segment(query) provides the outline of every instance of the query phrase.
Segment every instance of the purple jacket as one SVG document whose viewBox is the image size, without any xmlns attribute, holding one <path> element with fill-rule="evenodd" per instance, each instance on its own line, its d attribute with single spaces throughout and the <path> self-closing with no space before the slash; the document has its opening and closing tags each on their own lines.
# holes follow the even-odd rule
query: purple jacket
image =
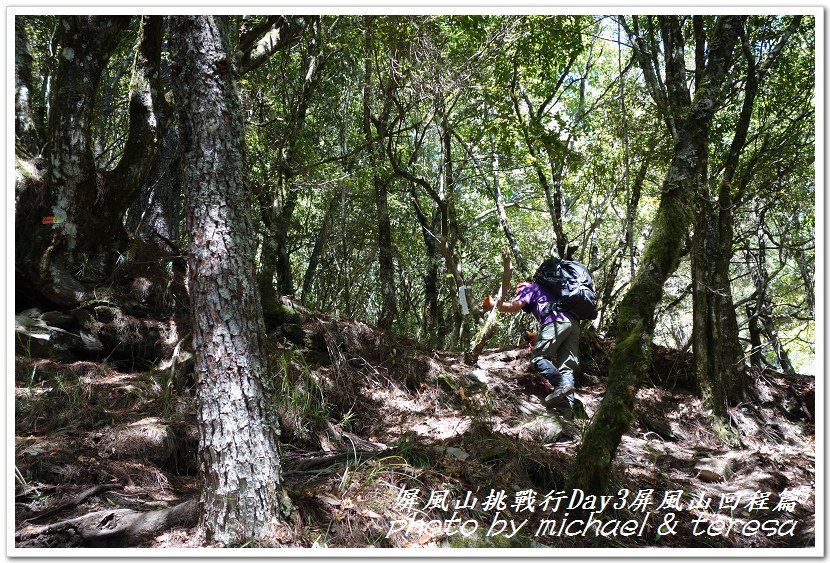
<svg viewBox="0 0 830 563">
<path fill-rule="evenodd" d="M 543 318 L 542 313 L 546 305 L 550 302 L 556 301 L 556 297 L 547 289 L 534 283 L 532 283 L 521 289 L 515 299 L 525 304 L 524 311 L 529 312 L 543 325 L 547 324 L 551 322 L 564 320 L 568 318 L 564 312 L 555 310 Z"/>
</svg>

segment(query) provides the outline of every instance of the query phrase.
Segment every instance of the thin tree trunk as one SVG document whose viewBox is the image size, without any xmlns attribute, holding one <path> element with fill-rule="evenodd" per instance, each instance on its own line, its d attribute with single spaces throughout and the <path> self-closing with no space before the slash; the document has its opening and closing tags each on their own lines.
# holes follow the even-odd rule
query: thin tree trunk
<svg viewBox="0 0 830 563">
<path fill-rule="evenodd" d="M 266 234 L 263 246 L 263 266 L 258 280 L 267 317 L 280 309 L 278 295 L 294 295 L 295 289 L 289 249 L 291 224 L 300 196 L 300 188 L 293 181 L 295 174 L 297 145 L 306 120 L 308 109 L 321 78 L 326 59 L 322 53 L 321 20 L 320 16 L 311 16 L 304 19 L 308 33 L 305 37 L 305 50 L 302 54 L 302 81 L 287 119 L 286 131 L 279 140 L 277 153 L 279 160 L 276 191 L 278 200 L 270 205 L 262 207 Z M 283 41 L 282 37 L 291 37 L 298 32 L 298 22 L 292 19 L 277 18 L 279 25 L 271 31 L 279 31 L 274 39 L 275 43 L 267 51 L 267 56 L 290 46 L 294 39 Z M 260 56 L 255 66 L 243 65 L 245 72 L 261 64 L 264 60 Z M 276 289 L 273 281 L 276 275 Z"/>
<path fill-rule="evenodd" d="M 763 370 L 762 351 L 763 347 L 762 338 L 762 328 L 759 321 L 757 306 L 757 299 L 755 306 L 748 304 L 746 306 L 746 312 L 748 319 L 748 330 L 750 338 L 750 350 L 749 354 L 750 364 L 758 370 Z"/>
<path fill-rule="evenodd" d="M 732 53 L 741 24 L 740 16 L 724 16 L 718 19 L 702 84 L 685 116 L 662 189 L 662 196 L 655 219 L 653 231 L 648 241 L 637 273 L 620 305 L 617 322 L 617 338 L 610 365 L 606 392 L 599 408 L 587 429 L 568 476 L 566 487 L 594 494 L 606 492 L 611 481 L 611 464 L 621 439 L 635 417 L 634 408 L 636 388 L 645 378 L 651 363 L 651 345 L 655 322 L 655 310 L 661 299 L 665 282 L 678 265 L 682 244 L 694 216 L 689 206 L 695 182 L 700 178 L 711 122 L 720 100 L 722 84 L 731 63 Z M 670 53 L 682 52 L 682 43 L 671 46 Z"/>
<path fill-rule="evenodd" d="M 420 205 L 414 183 L 410 183 L 410 193 L 416 217 L 420 225 L 426 251 L 427 267 L 423 277 L 424 289 L 424 309 L 421 334 L 423 339 L 428 342 L 434 344 L 442 343 L 447 335 L 446 324 L 442 322 L 439 304 L 439 286 L 440 254 L 438 238 L 436 234 L 440 229 L 440 211 L 435 209 L 430 220 Z"/>
<path fill-rule="evenodd" d="M 303 280 L 301 297 L 305 302 L 309 299 L 319 263 L 330 235 L 335 215 L 339 201 L 339 194 L 335 192 L 331 196 L 327 205 L 322 225 L 318 231 L 314 246 L 311 253 Z"/>
<path fill-rule="evenodd" d="M 529 276 L 530 274 L 517 240 L 509 223 L 505 207 L 503 194 L 501 188 L 499 174 L 500 174 L 499 159 L 495 137 L 492 133 L 490 137 L 493 184 L 493 191 L 500 224 L 504 232 L 513 255 L 515 259 L 518 270 L 525 276 Z"/>
<path fill-rule="evenodd" d="M 758 225 L 756 233 L 757 247 L 757 253 L 754 257 L 751 251 L 747 250 L 747 265 L 755 287 L 756 306 L 751 319 L 757 323 L 756 328 L 760 328 L 761 333 L 765 336 L 770 345 L 775 352 L 779 365 L 785 373 L 794 374 L 795 370 L 781 341 L 773 317 L 773 310 L 767 294 L 767 289 L 771 281 L 766 266 L 766 254 L 767 250 L 764 230 L 765 210 L 756 211 L 758 219 Z"/>
<path fill-rule="evenodd" d="M 604 312 L 613 309 L 612 299 L 619 274 L 626 256 L 629 258 L 630 276 L 632 280 L 635 272 L 635 264 L 634 219 L 638 209 L 644 181 L 654 153 L 649 151 L 641 164 L 630 190 L 626 203 L 626 227 L 618 251 L 611 264 L 609 272 L 606 277 L 600 300 L 601 306 L 602 323 L 607 327 L 612 326 Z"/>
<path fill-rule="evenodd" d="M 815 284 L 814 280 L 815 260 L 809 261 L 807 253 L 803 247 L 794 249 L 796 263 L 804 285 L 805 300 L 811 314 L 815 317 Z M 803 227 L 796 212 L 794 219 L 794 230 L 798 233 L 802 232 Z"/>
<path fill-rule="evenodd" d="M 282 206 L 279 210 L 278 221 L 274 228 L 276 232 L 275 241 L 276 246 L 274 255 L 276 259 L 275 268 L 272 273 L 276 273 L 278 293 L 285 295 L 293 295 L 295 290 L 289 252 L 291 223 L 299 198 L 299 188 L 291 184 L 292 175 L 282 171 L 283 179 L 279 184 L 283 186 L 282 190 L 286 195 Z M 276 293 L 271 288 L 263 295 L 267 303 L 276 298 Z M 262 279 L 263 284 L 271 277 L 266 275 Z M 269 285 L 273 288 L 273 282 Z"/>
<path fill-rule="evenodd" d="M 498 326 L 498 307 L 507 299 L 510 292 L 510 287 L 512 275 L 512 270 L 509 247 L 505 246 L 502 249 L 503 273 L 499 291 L 496 296 L 495 303 L 492 310 L 486 315 L 485 320 L 479 331 L 472 340 L 470 345 L 470 349 L 465 355 L 465 362 L 469 365 L 475 365 L 486 344 L 495 332 Z"/>
<path fill-rule="evenodd" d="M 373 67 L 372 63 L 374 55 L 373 49 L 372 16 L 364 16 L 364 70 L 363 93 L 363 131 L 368 148 L 377 217 L 378 270 L 381 294 L 381 309 L 378 316 L 377 325 L 382 330 L 389 330 L 397 314 L 397 301 L 395 289 L 395 278 L 390 217 L 388 201 L 388 183 L 381 173 L 381 159 L 385 130 L 385 123 L 391 106 L 389 94 L 385 100 L 385 106 L 377 120 L 374 134 L 372 125 L 373 93 L 372 77 Z"/>
<path fill-rule="evenodd" d="M 196 354 L 197 410 L 199 429 L 199 473 L 202 489 L 200 504 L 201 518 L 208 543 L 229 546 L 253 540 L 261 545 L 275 542 L 283 524 L 285 503 L 278 446 L 279 429 L 274 404 L 275 397 L 265 349 L 265 327 L 255 273 L 254 255 L 256 242 L 250 215 L 251 209 L 242 108 L 234 81 L 235 71 L 230 54 L 225 49 L 224 26 L 212 16 L 171 16 L 170 21 L 172 57 L 178 67 L 174 82 L 182 140 L 183 181 L 186 195 L 187 225 L 191 240 L 189 262 L 191 309 L 194 319 L 194 349 Z"/>
</svg>

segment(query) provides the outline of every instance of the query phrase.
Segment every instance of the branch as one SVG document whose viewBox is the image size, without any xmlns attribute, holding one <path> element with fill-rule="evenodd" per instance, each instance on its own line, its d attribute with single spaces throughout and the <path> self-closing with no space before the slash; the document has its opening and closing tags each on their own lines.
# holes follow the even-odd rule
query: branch
<svg viewBox="0 0 830 563">
<path fill-rule="evenodd" d="M 510 254 L 510 250 L 507 246 L 503 246 L 501 251 L 503 262 L 503 271 L 501 285 L 496 298 L 496 302 L 494 306 L 487 316 L 484 324 L 479 332 L 473 340 L 468 354 L 465 354 L 465 362 L 470 365 L 475 365 L 488 340 L 493 336 L 498 325 L 497 321 L 499 310 L 499 306 L 504 302 L 509 291 L 512 275 L 512 270 Z"/>
<path fill-rule="evenodd" d="M 132 201 L 149 171 L 155 156 L 157 147 L 158 113 L 162 102 L 163 89 L 160 76 L 160 62 L 164 25 L 162 16 L 150 16 L 142 20 L 140 37 L 135 58 L 135 65 L 131 79 L 129 103 L 129 131 L 123 153 L 111 176 L 112 191 L 110 195 L 113 199 L 107 199 L 108 205 L 112 205 L 113 200 L 118 207 L 126 209 Z"/>
<path fill-rule="evenodd" d="M 759 69 L 758 77 L 759 81 L 764 77 L 792 35 L 797 29 L 799 27 L 802 16 L 799 15 L 794 17 L 792 21 L 780 38 L 777 44 L 773 48 L 768 56 Z"/>
<path fill-rule="evenodd" d="M 301 19 L 288 19 L 282 16 L 278 16 L 274 19 L 269 19 L 267 23 L 256 27 L 250 32 L 243 35 L 240 46 L 241 56 L 238 65 L 239 75 L 249 72 L 264 63 L 270 56 L 279 51 L 294 45 L 300 40 L 304 26 Z M 254 41 L 254 31 L 264 34 L 258 40 Z"/>
</svg>

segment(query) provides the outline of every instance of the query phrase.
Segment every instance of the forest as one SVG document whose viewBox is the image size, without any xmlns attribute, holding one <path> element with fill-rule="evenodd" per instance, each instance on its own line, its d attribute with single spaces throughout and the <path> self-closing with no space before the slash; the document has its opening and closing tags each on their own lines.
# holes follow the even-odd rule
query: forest
<svg viewBox="0 0 830 563">
<path fill-rule="evenodd" d="M 631 549 L 772 548 L 795 555 L 823 554 L 823 534 L 817 533 L 816 443 L 821 441 L 822 408 L 816 408 L 816 292 L 816 131 L 817 14 L 439 15 L 53 15 L 14 11 L 14 283 L 14 508 L 9 553 L 30 556 L 37 548 L 344 548 L 555 548 L 576 556 L 585 548 Z M 570 411 L 550 407 L 551 386 L 536 362 L 549 325 L 511 306 L 550 256 L 584 265 L 592 276 L 596 318 L 565 315 L 578 342 Z"/>
</svg>

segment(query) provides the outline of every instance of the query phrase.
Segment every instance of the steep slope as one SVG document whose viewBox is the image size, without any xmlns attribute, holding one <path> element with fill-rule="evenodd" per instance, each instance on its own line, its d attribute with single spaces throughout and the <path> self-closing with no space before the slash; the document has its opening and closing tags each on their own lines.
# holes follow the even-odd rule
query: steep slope
<svg viewBox="0 0 830 563">
<path fill-rule="evenodd" d="M 730 411 L 746 447 L 732 452 L 718 442 L 707 428 L 700 403 L 688 387 L 689 359 L 673 350 L 657 349 L 651 384 L 638 390 L 638 421 L 622 442 L 615 464 L 618 484 L 603 510 L 575 493 L 560 494 L 583 429 L 603 397 L 603 373 L 613 343 L 589 333 L 583 337 L 583 371 L 577 394 L 585 413 L 571 422 L 545 411 L 541 399 L 546 391 L 529 367 L 529 351 L 522 347 L 485 351 L 475 367 L 465 366 L 460 355 L 434 351 L 355 321 L 308 315 L 302 328 L 285 326 L 269 334 L 270 352 L 278 382 L 285 474 L 295 509 L 295 530 L 281 541 L 286 545 L 347 547 L 492 546 L 607 547 L 798 547 L 814 545 L 815 478 L 813 378 L 752 373 L 754 400 Z M 16 362 L 16 515 L 18 546 L 35 545 L 56 524 L 113 507 L 143 511 L 170 507 L 196 496 L 194 407 L 191 390 L 174 386 L 168 362 L 151 371 L 129 371 L 123 362 L 54 360 L 18 355 Z M 199 546 L 199 535 L 191 517 L 169 522 L 179 528 L 151 530 L 133 540 L 147 547 Z M 59 534 L 50 546 L 76 545 Z M 600 523 L 588 528 L 573 521 L 591 519 Z"/>
</svg>

